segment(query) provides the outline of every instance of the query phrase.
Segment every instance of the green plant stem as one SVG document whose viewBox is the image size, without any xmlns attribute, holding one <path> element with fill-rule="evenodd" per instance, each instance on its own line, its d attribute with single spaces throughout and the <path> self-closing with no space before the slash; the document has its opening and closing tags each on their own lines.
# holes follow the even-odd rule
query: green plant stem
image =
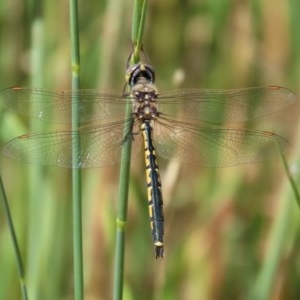
<svg viewBox="0 0 300 300">
<path fill-rule="evenodd" d="M 254 299 L 258 300 L 271 299 L 272 286 L 274 285 L 274 281 L 276 276 L 278 266 L 284 250 L 286 237 L 286 233 L 289 227 L 290 217 L 291 215 L 292 201 L 285 201 L 289 199 L 281 199 L 280 207 L 278 208 L 279 214 L 276 218 L 270 237 L 269 245 L 268 246 L 268 250 L 265 255 L 265 260 L 254 284 L 251 288 L 251 290 L 247 299 L 251 300 Z"/>
<path fill-rule="evenodd" d="M 124 268 L 125 244 L 125 231 L 127 215 L 128 192 L 129 188 L 131 145 L 131 140 L 129 140 L 123 145 L 120 170 L 119 183 L 118 208 L 116 224 L 116 243 L 114 277 L 114 281 L 113 300 L 121 300 L 123 296 Z M 142 46 L 142 38 L 145 20 L 147 0 L 136 0 L 134 3 L 134 7 L 132 31 L 132 40 L 134 47 L 133 53 L 128 61 L 132 64 L 139 62 L 140 53 Z M 130 101 L 129 100 L 126 109 L 125 117 L 127 121 L 124 127 L 124 138 L 131 131 L 132 119 L 132 110 Z"/>
<path fill-rule="evenodd" d="M 27 289 L 25 281 L 25 274 L 21 255 L 18 243 L 17 238 L 14 227 L 13 222 L 11 215 L 7 198 L 2 180 L 2 178 L 0 175 L 0 191 L 5 215 L 7 220 L 8 226 L 12 240 L 15 257 L 17 266 L 17 268 L 19 279 L 22 295 L 22 300 L 27 300 L 28 298 Z"/>
<path fill-rule="evenodd" d="M 131 62 L 132 64 L 136 63 L 140 60 L 139 57 L 140 52 L 142 48 L 142 41 L 146 16 L 147 0 L 135 0 L 134 3 L 133 17 L 132 28 L 132 34 L 131 36 L 134 48 L 133 53 L 131 57 Z"/>
<path fill-rule="evenodd" d="M 50 194 L 46 187 L 45 167 L 38 165 L 31 165 L 28 167 L 29 187 L 28 216 L 30 220 L 28 224 L 27 257 L 27 263 L 26 268 L 28 289 L 32 300 L 40 298 L 41 288 L 41 263 L 44 255 L 51 255 L 49 252 L 46 254 L 47 249 L 40 247 L 36 247 L 37 239 L 43 237 L 43 231 L 46 226 L 46 222 L 40 222 L 47 219 L 45 217 L 44 203 L 40 201 L 41 195 Z M 43 13 L 43 2 L 36 0 L 32 1 L 31 41 L 30 61 L 31 77 L 31 87 L 42 87 L 44 83 L 44 78 L 43 65 L 45 60 L 44 51 L 45 40 L 44 39 L 45 35 Z M 30 131 L 47 131 L 47 124 L 39 122 L 39 120 L 32 118 L 30 121 Z"/>
<path fill-rule="evenodd" d="M 300 194 L 296 183 L 290 171 L 288 164 L 284 155 L 281 155 L 281 156 L 285 170 L 286 173 L 288 177 L 290 185 L 291 185 L 293 192 L 294 195 L 299 209 L 300 209 Z"/>
<path fill-rule="evenodd" d="M 72 91 L 75 92 L 72 101 L 72 130 L 74 134 L 72 136 L 72 158 L 73 162 L 72 177 L 73 222 L 73 243 L 74 265 L 74 298 L 77 300 L 82 300 L 84 292 L 83 269 L 82 233 L 82 212 L 81 189 L 81 174 L 79 161 L 80 145 L 80 138 L 78 134 L 79 121 L 78 104 L 78 97 L 75 91 L 78 91 L 80 83 L 80 71 L 79 40 L 78 17 L 78 5 L 77 0 L 70 0 L 70 24 L 71 46 L 72 81 Z"/>
<path fill-rule="evenodd" d="M 277 217 L 271 234 L 270 239 L 268 250 L 265 261 L 254 285 L 249 293 L 248 300 L 255 299 L 259 300 L 270 299 L 276 273 L 286 242 L 286 236 L 288 231 L 290 227 L 291 220 L 291 216 L 293 211 L 293 203 L 290 198 L 283 198 L 278 209 L 279 213 Z M 285 156 L 281 155 L 286 174 L 287 174 L 292 190 L 299 209 L 300 206 L 300 201 L 299 192 L 297 186 L 293 177 L 289 169 Z"/>
<path fill-rule="evenodd" d="M 130 140 L 124 144 L 122 151 L 122 160 L 120 168 L 119 185 L 118 207 L 116 225 L 115 263 L 114 276 L 114 293 L 113 300 L 119 300 L 123 298 L 123 286 L 124 266 L 125 244 L 125 229 L 127 217 L 127 209 L 128 197 L 130 170 L 131 143 Z M 130 122 L 127 122 L 124 131 L 124 135 L 131 131 L 131 127 Z M 131 106 L 127 104 L 126 112 L 126 116 L 131 114 Z"/>
</svg>

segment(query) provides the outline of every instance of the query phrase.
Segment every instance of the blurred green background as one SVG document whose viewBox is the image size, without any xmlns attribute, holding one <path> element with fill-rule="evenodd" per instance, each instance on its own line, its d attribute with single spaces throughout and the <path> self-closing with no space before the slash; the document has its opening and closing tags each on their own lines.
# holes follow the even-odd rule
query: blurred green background
<svg viewBox="0 0 300 300">
<path fill-rule="evenodd" d="M 125 261 L 125 299 L 188 299 L 192 300 L 255 299 L 300 299 L 299 211 L 280 157 L 260 164 L 243 165 L 231 168 L 212 169 L 180 165 L 160 159 L 164 199 L 166 252 L 164 260 L 155 260 L 149 224 L 143 160 L 142 156 L 132 163 Z M 144 49 L 157 73 L 157 84 L 160 91 L 182 87 L 207 88 L 234 88 L 267 85 L 284 86 L 299 94 L 300 72 L 300 4 L 299 0 L 263 1 L 195 0 L 186 1 L 167 0 L 163 1 L 149 1 L 144 38 Z M 70 171 L 57 167 L 29 166 L 0 155 L 0 170 L 9 200 L 24 261 L 30 300 L 73 299 L 72 234 Z M 67 1 L 16 1 L 3 0 L 0 4 L 0 88 L 17 85 L 31 86 L 52 90 L 70 89 L 70 59 L 69 10 Z M 133 1 L 79 1 L 81 62 L 81 87 L 122 91 L 127 58 L 131 50 L 131 28 Z M 106 168 L 83 170 L 83 178 L 85 299 L 111 299 L 114 254 L 116 203 L 118 183 L 118 166 Z M 22 299 L 8 227 L 1 208 L 0 216 L 0 299 Z M 287 156 L 295 180 L 299 182 L 299 120 L 300 106 L 297 102 L 291 109 L 280 113 L 276 126 L 291 143 Z M 0 141 L 2 146 L 11 138 L 27 132 L 53 129 L 58 126 L 21 117 L 1 107 Z"/>
</svg>

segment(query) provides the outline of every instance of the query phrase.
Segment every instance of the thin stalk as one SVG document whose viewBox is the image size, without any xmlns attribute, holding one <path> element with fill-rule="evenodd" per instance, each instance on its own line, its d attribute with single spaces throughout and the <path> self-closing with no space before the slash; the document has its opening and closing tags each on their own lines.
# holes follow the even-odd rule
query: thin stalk
<svg viewBox="0 0 300 300">
<path fill-rule="evenodd" d="M 123 288 L 124 266 L 125 244 L 125 231 L 127 216 L 127 212 L 128 194 L 129 186 L 131 146 L 131 140 L 129 140 L 123 145 L 119 179 L 119 184 L 118 207 L 116 223 L 116 233 L 115 256 L 114 283 L 113 298 L 115 300 L 119 300 L 123 298 Z M 127 122 L 124 128 L 124 137 L 131 129 L 130 122 Z M 131 113 L 131 106 L 127 104 L 126 112 L 126 116 L 130 117 Z"/>
<path fill-rule="evenodd" d="M 248 299 L 255 299 L 259 300 L 270 299 L 275 279 L 277 269 L 283 252 L 286 245 L 286 237 L 291 220 L 291 215 L 293 211 L 292 201 L 288 198 L 287 199 L 282 197 L 282 200 L 278 209 L 279 214 L 278 215 L 271 234 L 268 253 L 266 253 L 266 259 L 264 264 L 251 291 L 249 292 Z M 281 155 L 286 174 L 287 174 L 292 190 L 297 202 L 298 208 L 300 207 L 300 198 L 298 189 L 294 179 L 289 169 L 285 156 Z"/>
<path fill-rule="evenodd" d="M 72 130 L 74 134 L 72 136 L 72 158 L 73 162 L 72 177 L 72 191 L 73 213 L 73 238 L 74 272 L 74 300 L 83 300 L 83 288 L 84 284 L 83 279 L 83 261 L 82 238 L 82 217 L 81 184 L 81 175 L 79 159 L 80 147 L 80 138 L 78 134 L 79 121 L 78 102 L 78 96 L 75 92 L 72 101 Z M 80 64 L 79 37 L 78 14 L 78 5 L 77 0 L 70 0 L 69 4 L 70 6 L 70 24 L 71 46 L 72 81 L 72 91 L 74 92 L 78 91 L 80 83 Z"/>
<path fill-rule="evenodd" d="M 298 208 L 300 209 L 300 194 L 296 183 L 290 171 L 288 164 L 284 155 L 281 155 L 281 156 L 283 163 L 286 174 L 288 177 L 289 182 L 292 188 L 293 192 L 294 195 L 297 203 Z"/>
<path fill-rule="evenodd" d="M 134 47 L 133 54 L 131 58 L 131 64 L 136 63 L 139 61 L 139 57 L 140 51 L 142 48 L 142 40 L 144 29 L 146 15 L 147 1 L 148 0 L 135 0 L 134 3 L 133 17 L 132 28 L 132 32 L 131 36 Z"/>
<path fill-rule="evenodd" d="M 0 192 L 5 216 L 7 220 L 8 226 L 12 240 L 14 253 L 15 255 L 16 262 L 20 285 L 22 294 L 22 298 L 23 300 L 27 300 L 28 296 L 27 289 L 25 281 L 25 274 L 21 255 L 20 250 L 18 243 L 17 238 L 14 227 L 13 222 L 11 215 L 7 198 L 3 184 L 1 175 L 0 178 Z"/>
<path fill-rule="evenodd" d="M 46 251 L 49 249 L 41 247 L 36 247 L 37 241 L 37 237 L 44 238 L 43 231 L 49 223 L 46 222 L 45 213 L 48 215 L 49 211 L 44 210 L 44 205 L 43 201 L 40 201 L 41 196 L 49 193 L 46 188 L 45 171 L 45 167 L 38 165 L 32 165 L 28 167 L 29 183 L 28 219 L 30 220 L 28 227 L 27 256 L 27 263 L 26 268 L 28 289 L 32 300 L 38 299 L 43 292 L 41 288 L 43 269 L 43 257 L 52 254 Z M 44 40 L 45 34 L 43 14 L 43 2 L 35 0 L 31 2 L 31 12 L 32 16 L 31 29 L 31 52 L 30 50 L 31 87 L 43 87 L 44 79 L 43 64 L 44 66 Z M 47 127 L 47 123 L 40 123 L 39 120 L 32 118 L 30 121 L 30 131 L 46 131 Z M 49 235 L 45 238 L 49 239 Z M 45 219 L 45 222 L 40 222 Z M 50 283 L 47 287 L 52 285 Z"/>
<path fill-rule="evenodd" d="M 265 255 L 265 260 L 260 272 L 250 291 L 247 299 L 251 300 L 252 299 L 262 300 L 271 298 L 272 288 L 274 285 L 278 267 L 285 247 L 286 236 L 289 226 L 290 218 L 292 210 L 292 201 L 288 201 L 282 197 L 280 205 L 278 209 L 279 213 L 274 224 L 273 229 L 271 233 L 270 240 L 268 247 L 268 250 Z"/>
<path fill-rule="evenodd" d="M 123 296 L 124 268 L 125 244 L 125 231 L 127 216 L 127 210 L 130 170 L 131 140 L 127 139 L 123 146 L 122 153 L 120 170 L 119 183 L 118 208 L 116 223 L 116 241 L 114 279 L 113 300 L 121 300 Z M 133 64 L 138 62 L 142 43 L 142 38 L 145 20 L 146 8 L 147 0 L 136 0 L 134 3 L 134 8 L 132 28 L 132 40 L 134 47 L 132 55 L 129 61 Z M 124 127 L 124 138 L 131 131 L 132 117 L 132 110 L 130 101 L 128 101 L 125 117 L 128 121 Z"/>
</svg>

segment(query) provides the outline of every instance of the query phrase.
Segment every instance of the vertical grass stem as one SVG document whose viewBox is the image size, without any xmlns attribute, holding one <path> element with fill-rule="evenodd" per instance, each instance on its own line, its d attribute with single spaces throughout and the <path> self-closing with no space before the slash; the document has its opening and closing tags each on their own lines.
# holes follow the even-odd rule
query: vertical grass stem
<svg viewBox="0 0 300 300">
<path fill-rule="evenodd" d="M 130 168 L 131 142 L 129 138 L 123 146 L 121 162 L 119 182 L 118 210 L 116 224 L 116 242 L 114 278 L 113 300 L 121 300 L 123 297 L 124 265 L 125 247 L 125 230 L 127 215 L 127 210 Z M 142 37 L 144 28 L 147 0 L 136 0 L 134 3 L 132 30 L 132 40 L 134 47 L 133 52 L 129 61 L 132 64 L 139 62 L 139 56 L 142 46 Z M 128 100 L 128 104 L 126 108 L 126 120 L 128 120 L 124 128 L 124 138 L 131 131 L 132 121 L 132 111 L 131 104 Z"/>
<path fill-rule="evenodd" d="M 72 100 L 72 129 L 73 133 L 72 138 L 72 157 L 73 161 L 72 178 L 72 191 L 73 213 L 73 237 L 74 271 L 74 298 L 77 300 L 82 300 L 84 293 L 83 288 L 84 284 L 83 277 L 82 229 L 82 212 L 81 189 L 81 182 L 80 159 L 79 155 L 80 151 L 80 138 L 78 134 L 79 121 L 78 104 L 78 96 L 75 92 L 79 90 L 80 82 L 80 62 L 79 37 L 78 14 L 78 5 L 77 0 L 70 0 L 69 4 L 70 6 L 70 25 L 71 47 L 72 82 L 72 90 L 74 93 Z"/>
<path fill-rule="evenodd" d="M 17 266 L 17 268 L 19 279 L 22 295 L 22 300 L 27 300 L 28 296 L 27 289 L 25 281 L 25 274 L 21 255 L 20 250 L 18 243 L 17 238 L 14 227 L 12 218 L 10 212 L 9 206 L 1 176 L 0 177 L 0 192 L 4 210 L 4 213 L 7 220 L 8 226 L 12 240 L 15 257 Z"/>
</svg>

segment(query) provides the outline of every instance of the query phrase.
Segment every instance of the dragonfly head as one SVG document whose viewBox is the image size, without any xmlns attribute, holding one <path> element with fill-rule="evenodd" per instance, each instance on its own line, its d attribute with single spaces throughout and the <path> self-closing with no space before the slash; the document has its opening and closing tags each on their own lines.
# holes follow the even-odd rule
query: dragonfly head
<svg viewBox="0 0 300 300">
<path fill-rule="evenodd" d="M 129 67 L 126 72 L 126 82 L 129 86 L 133 87 L 135 85 L 142 79 L 146 81 L 147 83 L 151 83 L 153 84 L 155 80 L 155 73 L 154 69 L 151 65 L 142 63 L 140 62 Z"/>
</svg>

